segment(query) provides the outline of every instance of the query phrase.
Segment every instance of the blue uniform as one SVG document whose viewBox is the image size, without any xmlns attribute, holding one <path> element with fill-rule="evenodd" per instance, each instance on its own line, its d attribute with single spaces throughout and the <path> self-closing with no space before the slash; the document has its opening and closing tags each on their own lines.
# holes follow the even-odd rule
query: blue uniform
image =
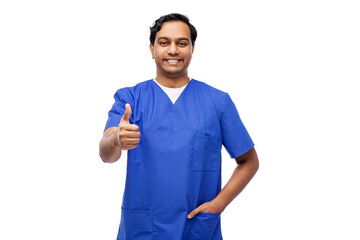
<svg viewBox="0 0 360 240">
<path fill-rule="evenodd" d="M 192 79 L 174 104 L 160 87 L 152 80 L 142 82 L 133 87 L 119 89 L 114 96 L 115 102 L 110 111 L 108 120 L 105 128 L 118 126 L 120 120 L 124 113 L 126 103 L 131 104 L 132 112 L 130 118 L 130 123 L 138 125 L 141 133 L 140 142 L 136 148 L 128 150 L 127 171 L 126 182 L 123 197 L 121 220 L 117 240 L 124 240 L 218 240 L 222 239 L 220 223 L 220 213 L 200 213 L 192 219 L 187 219 L 187 214 L 203 203 L 213 200 L 221 189 L 221 149 L 223 144 L 232 158 L 239 156 L 253 148 L 254 144 L 241 120 L 234 104 L 228 94 L 214 88 L 202 82 Z"/>
</svg>

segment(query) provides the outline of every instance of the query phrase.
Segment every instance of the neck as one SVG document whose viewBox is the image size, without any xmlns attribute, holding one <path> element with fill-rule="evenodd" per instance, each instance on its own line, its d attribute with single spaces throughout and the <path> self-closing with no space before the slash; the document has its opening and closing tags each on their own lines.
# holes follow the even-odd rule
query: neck
<svg viewBox="0 0 360 240">
<path fill-rule="evenodd" d="M 179 88 L 184 86 L 189 83 L 190 79 L 186 74 L 186 76 L 171 78 L 157 75 L 156 80 L 157 82 L 166 87 L 171 88 Z"/>
</svg>

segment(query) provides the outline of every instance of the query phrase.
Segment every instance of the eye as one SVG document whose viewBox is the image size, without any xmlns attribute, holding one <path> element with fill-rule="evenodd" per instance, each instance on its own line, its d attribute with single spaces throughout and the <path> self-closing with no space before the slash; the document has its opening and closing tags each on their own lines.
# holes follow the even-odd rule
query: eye
<svg viewBox="0 0 360 240">
<path fill-rule="evenodd" d="M 164 46 L 166 46 L 168 43 L 165 41 L 161 41 L 160 40 L 159 45 Z"/>
<path fill-rule="evenodd" d="M 179 42 L 179 44 L 178 45 L 182 47 L 184 47 L 188 45 L 188 42 Z"/>
</svg>

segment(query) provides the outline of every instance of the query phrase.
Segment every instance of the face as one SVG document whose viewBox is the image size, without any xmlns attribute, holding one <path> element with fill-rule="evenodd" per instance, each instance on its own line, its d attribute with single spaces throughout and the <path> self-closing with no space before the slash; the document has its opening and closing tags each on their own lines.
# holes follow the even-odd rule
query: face
<svg viewBox="0 0 360 240">
<path fill-rule="evenodd" d="M 191 43 L 191 39 L 190 30 L 187 24 L 180 21 L 164 22 L 161 29 L 159 32 L 157 32 L 155 40 L 154 45 L 150 44 L 150 48 L 152 56 L 155 61 L 157 69 L 157 73 L 158 77 L 162 76 L 170 78 L 187 77 L 187 70 L 190 63 L 194 47 Z"/>
</svg>

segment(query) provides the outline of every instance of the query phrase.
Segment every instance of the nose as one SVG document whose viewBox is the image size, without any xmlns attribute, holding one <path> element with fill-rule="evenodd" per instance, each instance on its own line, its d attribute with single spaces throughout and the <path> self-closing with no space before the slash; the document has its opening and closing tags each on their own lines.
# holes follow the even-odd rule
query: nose
<svg viewBox="0 0 360 240">
<path fill-rule="evenodd" d="M 168 48 L 168 51 L 167 51 L 169 55 L 177 55 L 179 54 L 178 47 L 176 44 L 177 43 L 171 43 Z"/>
</svg>

